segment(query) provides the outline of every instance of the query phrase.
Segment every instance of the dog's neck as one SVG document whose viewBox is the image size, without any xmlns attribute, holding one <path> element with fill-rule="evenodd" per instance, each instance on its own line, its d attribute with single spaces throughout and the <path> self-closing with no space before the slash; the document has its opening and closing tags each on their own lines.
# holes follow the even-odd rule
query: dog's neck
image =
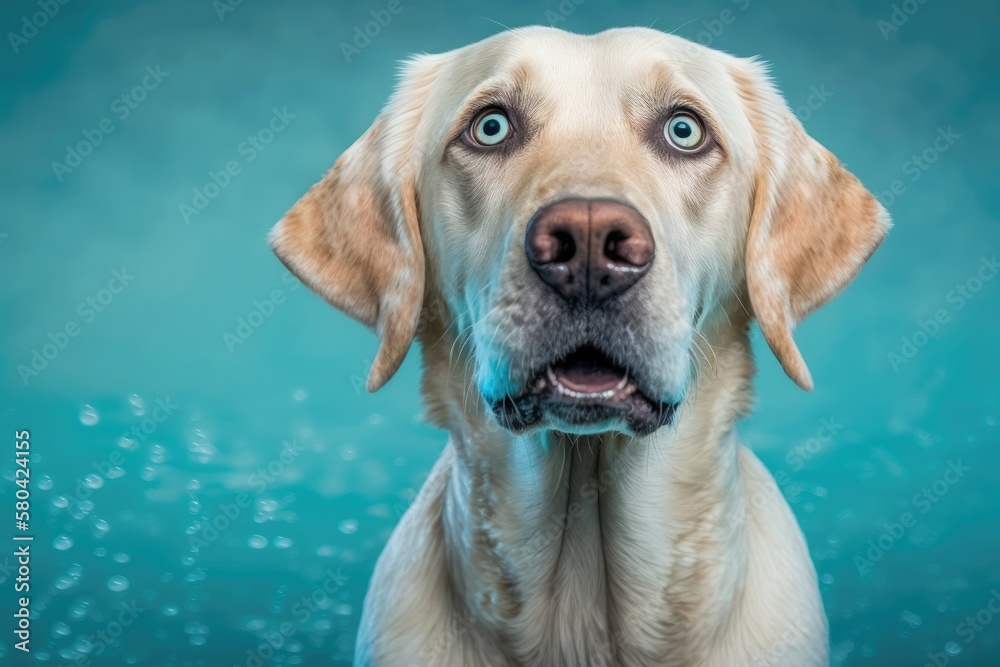
<svg viewBox="0 0 1000 667">
<path fill-rule="evenodd" d="M 751 409 L 753 365 L 747 334 L 742 328 L 719 326 L 703 342 L 693 386 L 671 425 L 648 437 L 634 439 L 618 434 L 575 437 L 548 431 L 517 437 L 498 428 L 468 396 L 467 380 L 450 373 L 444 386 L 426 387 L 428 394 L 454 394 L 448 404 L 450 472 L 443 513 L 449 574 L 456 598 L 462 600 L 470 620 L 492 634 L 512 653 L 530 661 L 557 647 L 565 653 L 567 641 L 580 649 L 580 664 L 594 664 L 594 655 L 621 656 L 624 650 L 640 661 L 651 637 L 667 642 L 710 642 L 712 634 L 725 623 L 739 584 L 745 511 L 735 423 Z"/>
</svg>

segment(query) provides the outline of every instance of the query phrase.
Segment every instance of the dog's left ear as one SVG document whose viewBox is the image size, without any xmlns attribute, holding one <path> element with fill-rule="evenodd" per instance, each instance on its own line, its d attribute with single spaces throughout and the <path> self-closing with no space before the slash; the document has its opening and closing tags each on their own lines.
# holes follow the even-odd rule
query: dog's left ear
<svg viewBox="0 0 1000 667">
<path fill-rule="evenodd" d="M 352 318 L 376 330 L 382 342 L 368 375 L 367 390 L 376 392 L 398 370 L 412 342 L 422 307 L 425 275 L 416 190 L 415 137 L 433 75 L 433 64 L 428 57 L 406 63 L 393 97 L 371 127 L 289 211 L 273 229 L 268 242 L 287 268 L 320 296 Z"/>
<path fill-rule="evenodd" d="M 745 254 L 746 281 L 753 310 L 764 337 L 788 376 L 806 391 L 813 388 L 812 378 L 791 334 L 799 322 L 842 290 L 856 275 L 886 235 L 892 223 L 887 212 L 869 191 L 828 151 L 808 135 L 774 87 L 761 63 L 748 61 L 748 72 L 735 76 L 755 133 L 759 165 L 754 185 L 754 194 Z"/>
</svg>

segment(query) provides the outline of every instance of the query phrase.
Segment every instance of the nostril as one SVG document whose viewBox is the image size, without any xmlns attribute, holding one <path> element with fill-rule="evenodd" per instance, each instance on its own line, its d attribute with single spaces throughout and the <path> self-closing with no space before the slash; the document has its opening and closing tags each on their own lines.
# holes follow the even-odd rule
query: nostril
<svg viewBox="0 0 1000 667">
<path fill-rule="evenodd" d="M 606 257 L 612 261 L 628 260 L 620 254 L 619 249 L 624 241 L 627 240 L 627 236 L 622 232 L 617 230 L 609 233 L 606 239 L 604 252 Z"/>
<path fill-rule="evenodd" d="M 613 230 L 606 237 L 604 249 L 605 257 L 613 263 L 628 264 L 637 267 L 646 266 L 652 259 L 651 245 L 643 239 L 632 236 L 621 230 Z"/>
<path fill-rule="evenodd" d="M 554 231 L 552 235 L 557 243 L 557 249 L 553 260 L 554 262 L 563 263 L 570 261 L 576 254 L 576 243 L 574 238 L 568 231 Z"/>
</svg>

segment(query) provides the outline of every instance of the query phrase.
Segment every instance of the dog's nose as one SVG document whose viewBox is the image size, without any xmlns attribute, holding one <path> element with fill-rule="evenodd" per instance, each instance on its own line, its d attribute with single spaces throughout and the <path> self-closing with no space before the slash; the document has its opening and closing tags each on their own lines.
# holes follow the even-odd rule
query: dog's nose
<svg viewBox="0 0 1000 667">
<path fill-rule="evenodd" d="M 526 236 L 526 252 L 529 263 L 541 279 L 565 299 L 594 305 L 626 291 L 642 278 L 651 266 L 654 255 L 654 243 L 649 224 L 635 208 L 615 201 L 599 199 L 567 199 L 548 205 L 537 212 L 528 225 Z"/>
</svg>

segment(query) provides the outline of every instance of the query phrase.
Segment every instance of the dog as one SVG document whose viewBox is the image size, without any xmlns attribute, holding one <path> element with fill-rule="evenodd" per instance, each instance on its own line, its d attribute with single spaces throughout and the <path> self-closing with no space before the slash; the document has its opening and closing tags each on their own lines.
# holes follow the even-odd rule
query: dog
<svg viewBox="0 0 1000 667">
<path fill-rule="evenodd" d="M 813 379 L 791 335 L 796 324 L 843 289 L 879 245 L 891 225 L 887 211 L 834 156 L 804 132 L 759 60 L 734 57 L 656 30 L 627 28 L 583 36 L 548 27 L 507 31 L 449 53 L 419 56 L 403 64 L 399 85 L 371 127 L 272 229 L 269 245 L 291 272 L 336 308 L 377 331 L 381 341 L 366 386 L 375 392 L 395 373 L 415 338 L 420 342 L 427 415 L 451 435 L 439 460 L 380 555 L 365 601 L 354 660 L 360 666 L 816 666 L 828 664 L 827 625 L 813 565 L 798 524 L 769 472 L 737 438 L 736 422 L 752 410 L 754 365 L 748 331 L 754 321 L 790 379 L 808 391 Z"/>
</svg>

